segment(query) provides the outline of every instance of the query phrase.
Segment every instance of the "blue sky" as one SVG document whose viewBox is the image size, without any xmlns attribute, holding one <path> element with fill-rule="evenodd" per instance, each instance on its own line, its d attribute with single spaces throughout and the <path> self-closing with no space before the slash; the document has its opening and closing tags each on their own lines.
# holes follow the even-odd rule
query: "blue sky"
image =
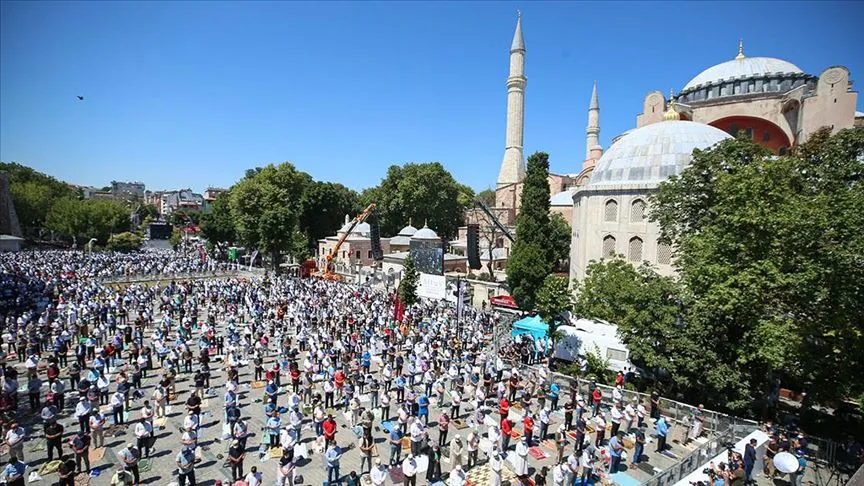
<svg viewBox="0 0 864 486">
<path fill-rule="evenodd" d="M 593 80 L 598 81 L 601 107 L 601 142 L 605 145 L 619 132 L 633 127 L 647 91 L 678 89 L 704 68 L 735 57 L 739 36 L 744 38 L 746 55 L 785 58 L 813 75 L 837 63 L 849 67 L 854 79 L 864 79 L 863 3 L 799 2 L 733 3 L 444 2 L 328 3 L 271 2 L 2 2 L 0 8 L 0 160 L 21 162 L 70 182 L 100 186 L 115 180 L 142 180 L 151 189 L 231 185 L 248 168 L 288 160 L 317 179 L 340 182 L 358 190 L 378 183 L 391 163 L 440 161 L 461 181 L 479 190 L 493 185 L 503 156 L 508 58 L 517 9 L 522 9 L 527 58 L 525 151 L 547 150 L 555 173 L 577 172 L 584 157 L 586 114 Z"/>
</svg>

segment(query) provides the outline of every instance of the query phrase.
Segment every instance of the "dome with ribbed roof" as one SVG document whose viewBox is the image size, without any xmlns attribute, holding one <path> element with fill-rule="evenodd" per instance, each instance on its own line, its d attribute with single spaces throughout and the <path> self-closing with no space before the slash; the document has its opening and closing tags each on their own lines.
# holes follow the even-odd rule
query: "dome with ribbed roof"
<svg viewBox="0 0 864 486">
<path fill-rule="evenodd" d="M 424 227 L 419 230 L 412 236 L 411 240 L 440 240 L 440 239 L 436 232 L 431 229 L 425 224 Z"/>
<path fill-rule="evenodd" d="M 589 187 L 612 185 L 635 185 L 658 184 L 673 175 L 679 174 L 691 162 L 693 149 L 706 149 L 727 138 L 731 138 L 727 133 L 709 125 L 688 121 L 664 121 L 651 124 L 634 130 L 623 136 L 604 153 L 597 163 L 588 183 Z"/>
<path fill-rule="evenodd" d="M 770 74 L 782 73 L 787 74 L 799 74 L 804 72 L 799 68 L 788 61 L 769 57 L 741 57 L 709 67 L 690 80 L 684 87 L 682 92 L 701 86 L 711 85 L 732 79 L 758 77 Z"/>
<path fill-rule="evenodd" d="M 409 224 L 409 225 L 401 229 L 399 233 L 397 234 L 400 236 L 408 236 L 408 237 L 412 236 L 417 233 L 418 230 L 416 228 Z"/>
</svg>

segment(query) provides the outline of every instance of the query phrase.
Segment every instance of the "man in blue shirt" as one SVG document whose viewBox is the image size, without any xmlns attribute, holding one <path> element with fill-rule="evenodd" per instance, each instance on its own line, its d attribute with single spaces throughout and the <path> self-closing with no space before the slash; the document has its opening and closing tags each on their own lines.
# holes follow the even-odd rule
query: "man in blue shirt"
<svg viewBox="0 0 864 486">
<path fill-rule="evenodd" d="M 389 459 L 390 466 L 394 466 L 398 464 L 400 460 L 401 456 L 402 445 L 401 444 L 402 434 L 398 427 L 394 426 L 393 425 L 389 436 L 390 444 L 390 461 Z"/>
<path fill-rule="evenodd" d="M 325 455 L 327 466 L 328 484 L 332 484 L 334 481 L 339 482 L 340 476 L 339 467 L 340 469 L 341 450 L 337 444 L 333 443 L 328 449 Z"/>
<path fill-rule="evenodd" d="M 611 460 L 609 470 L 609 474 L 613 474 L 617 473 L 621 460 L 622 450 L 624 449 L 620 439 L 620 437 L 624 434 L 620 432 L 610 439 L 608 443 Z"/>
<path fill-rule="evenodd" d="M 25 482 L 24 480 L 25 464 L 19 461 L 15 455 L 12 455 L 9 460 L 7 465 L 4 469 L 2 475 L 6 482 L 7 486 L 24 486 Z"/>
<path fill-rule="evenodd" d="M 665 448 L 667 435 L 669 430 L 669 427 L 667 423 L 665 418 L 661 415 L 656 424 L 657 438 L 658 436 L 657 452 L 663 452 Z"/>
<path fill-rule="evenodd" d="M 418 418 L 424 420 L 424 425 L 428 426 L 429 420 L 429 408 L 430 402 L 428 397 L 424 394 L 419 397 L 418 402 Z"/>
<path fill-rule="evenodd" d="M 549 394 L 548 395 L 551 402 L 551 410 L 556 410 L 558 406 L 559 396 L 560 392 L 560 388 L 557 383 L 553 382 L 550 386 Z"/>
</svg>

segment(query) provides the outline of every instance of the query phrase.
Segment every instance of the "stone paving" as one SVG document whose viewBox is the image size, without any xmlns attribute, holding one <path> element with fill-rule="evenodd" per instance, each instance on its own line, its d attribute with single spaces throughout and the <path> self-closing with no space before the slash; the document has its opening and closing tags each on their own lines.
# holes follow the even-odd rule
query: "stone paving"
<svg viewBox="0 0 864 486">
<path fill-rule="evenodd" d="M 228 442 L 220 440 L 223 418 L 223 401 L 225 372 L 217 361 L 211 365 L 213 394 L 204 401 L 200 436 L 201 460 L 196 467 L 197 484 L 212 485 L 218 480 L 230 485 L 231 473 L 226 461 Z M 158 432 L 149 470 L 141 472 L 142 484 L 171 485 L 177 481 L 175 457 L 180 448 L 179 438 L 185 409 L 184 402 L 193 388 L 190 374 L 181 373 L 176 381 L 176 394 L 164 428 Z M 241 410 L 254 436 L 248 439 L 244 473 L 254 466 L 263 473 L 264 485 L 275 484 L 275 471 L 279 461 L 258 453 L 263 439 L 263 389 L 251 389 L 252 367 L 248 365 L 240 368 Z M 645 431 L 648 442 L 645 448 L 645 462 L 638 467 L 628 466 L 629 460 L 622 464 L 623 475 L 615 475 L 615 483 L 628 486 L 644 482 L 659 470 L 665 469 L 697 447 L 703 439 L 685 447 L 679 443 L 680 431 L 670 433 L 668 454 L 656 454 L 656 442 L 651 437 L 654 428 L 648 425 Z M 129 442 L 134 442 L 133 426 L 112 437 L 106 437 L 106 449 L 102 458 L 92 461 L 92 467 L 100 471 L 100 476 L 87 478 L 82 474 L 76 485 L 108 485 L 118 462 L 117 453 Z M 301 441 L 309 450 L 309 457 L 299 461 L 298 474 L 303 477 L 299 483 L 316 485 L 326 482 L 326 470 L 321 451 L 317 449 L 313 429 L 307 411 Z M 336 441 L 347 450 L 340 462 L 343 479 L 350 471 L 360 471 L 360 457 L 355 436 L 342 413 L 337 411 L 332 414 L 339 424 Z M 42 427 L 38 425 L 31 429 L 32 440 L 25 445 L 25 455 L 29 465 L 28 471 L 37 470 L 45 462 L 46 454 L 41 432 Z M 552 470 L 558 453 L 549 445 L 541 443 L 538 447 L 545 457 L 529 458 L 531 474 L 544 465 L 550 468 L 548 479 L 552 485 Z M 468 471 L 469 482 L 475 486 L 488 485 L 488 470 L 485 455 L 480 452 L 480 465 Z M 376 411 L 376 427 L 373 433 L 383 464 L 388 462 L 390 449 L 383 432 L 377 426 L 381 424 L 380 413 Z M 77 428 L 77 423 L 68 406 L 77 400 L 73 391 L 67 398 L 67 409 L 60 421 L 66 428 L 63 445 Z M 159 373 L 149 371 L 143 382 L 142 394 L 149 400 Z M 433 423 L 441 412 L 439 405 L 430 408 L 430 441 L 437 444 L 438 432 Z M 555 412 L 549 429 L 550 435 L 564 418 L 561 410 Z M 138 419 L 143 400 L 133 401 L 130 420 Z M 493 412 L 487 416 L 487 422 L 501 420 L 491 399 L 487 404 Z M 446 454 L 442 454 L 441 470 L 445 481 L 450 469 Z M 519 424 L 515 429 L 521 431 L 521 412 L 511 408 L 510 418 Z M 52 484 L 57 481 L 57 473 L 51 473 L 35 484 Z M 470 406 L 463 406 L 460 416 L 463 421 L 474 415 Z M 451 430 L 449 439 L 458 434 L 466 437 L 470 429 L 467 425 L 461 430 Z M 388 478 L 387 484 L 402 483 L 397 471 Z M 417 475 L 418 484 L 427 484 L 424 472 Z M 504 471 L 504 480 L 513 479 L 513 473 Z M 278 400 L 283 406 L 287 399 L 283 392 Z M 275 359 L 272 355 L 265 362 L 265 367 Z M 565 451 L 568 455 L 572 450 L 572 441 Z M 368 476 L 363 476 L 361 483 L 368 484 Z M 559 403 L 567 400 L 565 391 Z M 391 411 L 398 410 L 394 402 Z M 479 430 L 485 434 L 487 426 Z M 283 377 L 283 385 L 289 380 Z M 593 441 L 594 433 L 588 436 Z"/>
</svg>

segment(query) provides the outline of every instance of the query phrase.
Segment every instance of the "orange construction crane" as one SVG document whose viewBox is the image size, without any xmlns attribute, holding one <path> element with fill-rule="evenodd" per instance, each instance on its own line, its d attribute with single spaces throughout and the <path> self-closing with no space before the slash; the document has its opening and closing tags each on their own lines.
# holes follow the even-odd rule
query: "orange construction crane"
<svg viewBox="0 0 864 486">
<path fill-rule="evenodd" d="M 352 220 L 346 232 L 342 234 L 336 244 L 331 250 L 326 257 L 325 267 L 321 273 L 319 270 L 318 276 L 328 280 L 341 280 L 342 276 L 333 271 L 333 261 L 345 240 L 350 234 L 356 226 L 366 220 L 376 207 L 374 202 L 370 204 L 359 214 Z"/>
</svg>

